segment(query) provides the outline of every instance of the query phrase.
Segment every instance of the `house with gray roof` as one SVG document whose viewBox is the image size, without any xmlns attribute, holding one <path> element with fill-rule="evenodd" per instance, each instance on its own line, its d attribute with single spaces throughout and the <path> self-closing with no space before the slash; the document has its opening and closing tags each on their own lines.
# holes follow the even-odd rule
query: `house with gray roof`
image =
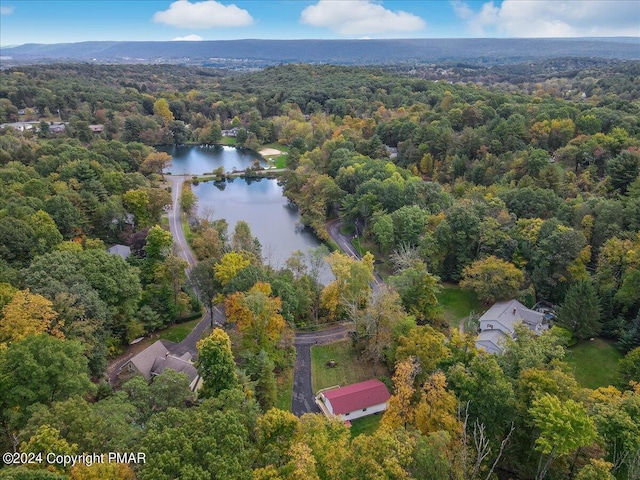
<svg viewBox="0 0 640 480">
<path fill-rule="evenodd" d="M 116 244 L 107 250 L 110 254 L 114 255 L 118 255 L 122 257 L 123 259 L 127 259 L 130 256 L 131 252 L 130 247 L 124 245 L 118 244 Z"/>
<path fill-rule="evenodd" d="M 545 317 L 544 313 L 539 312 L 529 309 L 515 299 L 509 301 L 497 302 L 486 312 L 479 318 L 480 328 L 480 332 L 476 340 L 476 348 L 481 349 L 489 353 L 502 353 L 504 343 L 507 338 L 513 338 L 515 333 L 515 324 L 522 323 L 538 335 L 551 327 L 550 323 Z"/>
<path fill-rule="evenodd" d="M 139 374 L 143 376 L 147 381 L 151 382 L 155 376 L 162 374 L 165 370 L 170 369 L 180 373 L 184 373 L 189 379 L 189 384 L 191 391 L 196 391 L 200 388 L 202 381 L 194 365 L 191 361 L 192 357 L 188 352 L 179 357 L 171 354 L 167 345 L 161 340 L 159 340 L 133 357 L 123 365 L 118 373 L 119 378 L 126 381 L 134 375 Z"/>
</svg>

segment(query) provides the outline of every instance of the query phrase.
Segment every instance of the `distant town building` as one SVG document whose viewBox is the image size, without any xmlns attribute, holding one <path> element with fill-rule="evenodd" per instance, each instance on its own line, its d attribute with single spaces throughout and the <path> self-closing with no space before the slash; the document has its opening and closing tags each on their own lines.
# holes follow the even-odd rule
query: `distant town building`
<svg viewBox="0 0 640 480">
<path fill-rule="evenodd" d="M 237 137 L 239 129 L 238 127 L 235 127 L 230 129 L 221 131 L 222 136 L 231 137 Z"/>
</svg>

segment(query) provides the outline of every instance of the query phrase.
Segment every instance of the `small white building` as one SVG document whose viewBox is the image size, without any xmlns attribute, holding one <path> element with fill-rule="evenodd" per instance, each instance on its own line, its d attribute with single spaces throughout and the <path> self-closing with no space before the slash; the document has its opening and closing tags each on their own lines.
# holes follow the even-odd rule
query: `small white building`
<svg viewBox="0 0 640 480">
<path fill-rule="evenodd" d="M 389 392 L 385 384 L 378 380 L 373 379 L 367 381 L 342 387 L 336 387 L 328 390 L 322 391 L 316 396 L 316 402 L 324 414 L 328 417 L 337 418 L 343 420 L 351 420 L 385 411 L 387 407 L 387 403 L 390 397 Z"/>
<path fill-rule="evenodd" d="M 543 313 L 529 309 L 516 300 L 511 300 L 496 303 L 486 312 L 479 318 L 480 328 L 480 332 L 476 340 L 476 348 L 481 349 L 489 353 L 502 353 L 504 341 L 508 337 L 513 338 L 515 331 L 515 324 L 522 323 L 538 335 L 550 328 L 550 324 Z"/>
</svg>

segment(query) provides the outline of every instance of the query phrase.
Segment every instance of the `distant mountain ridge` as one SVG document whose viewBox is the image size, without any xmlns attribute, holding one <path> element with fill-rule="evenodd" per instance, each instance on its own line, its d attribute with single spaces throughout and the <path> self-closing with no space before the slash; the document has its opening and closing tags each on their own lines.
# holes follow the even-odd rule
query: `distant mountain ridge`
<svg viewBox="0 0 640 480">
<path fill-rule="evenodd" d="M 241 40 L 186 42 L 173 41 L 161 42 L 115 42 L 99 41 L 59 44 L 32 44 L 0 48 L 2 63 L 5 67 L 11 64 L 65 61 L 112 63 L 184 63 L 204 65 L 222 60 L 261 62 L 266 64 L 287 63 L 323 63 L 365 65 L 414 62 L 421 63 L 455 61 L 472 61 L 484 64 L 503 64 L 532 59 L 560 57 L 593 57 L 623 59 L 640 59 L 640 38 L 623 38 L 600 39 L 586 38 L 540 39 L 406 39 L 384 40 Z"/>
</svg>

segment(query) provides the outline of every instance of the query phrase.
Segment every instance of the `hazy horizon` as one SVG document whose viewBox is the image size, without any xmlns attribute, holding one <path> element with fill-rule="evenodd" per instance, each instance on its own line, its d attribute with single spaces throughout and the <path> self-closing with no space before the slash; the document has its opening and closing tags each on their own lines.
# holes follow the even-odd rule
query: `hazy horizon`
<svg viewBox="0 0 640 480">
<path fill-rule="evenodd" d="M 550 0 L 500 0 L 496 1 L 456 0 L 415 1 L 407 0 L 280 0 L 264 1 L 248 0 L 226 1 L 157 0 L 107 1 L 101 0 L 89 2 L 73 0 L 54 2 L 38 0 L 0 0 L 0 46 L 6 48 L 30 44 L 48 45 L 97 41 L 131 42 L 257 40 L 353 40 L 372 39 L 577 38 L 640 38 L 640 5 L 635 1 L 578 0 L 572 1 Z"/>
</svg>

